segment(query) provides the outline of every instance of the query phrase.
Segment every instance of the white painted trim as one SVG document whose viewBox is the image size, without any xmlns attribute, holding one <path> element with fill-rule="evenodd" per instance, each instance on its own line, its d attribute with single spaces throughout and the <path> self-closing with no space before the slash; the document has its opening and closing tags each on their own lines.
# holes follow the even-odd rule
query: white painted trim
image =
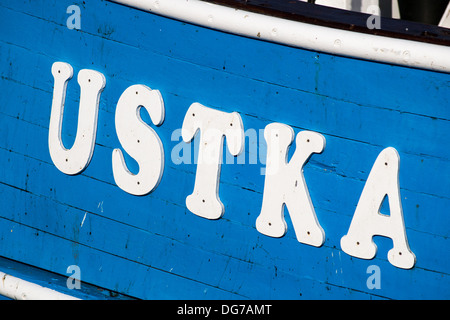
<svg viewBox="0 0 450 320">
<path fill-rule="evenodd" d="M 450 47 L 420 42 L 373 35 L 343 30 L 309 24 L 236 9 L 199 0 L 109 0 L 167 17 L 202 26 L 236 34 L 305 49 L 361 59 L 450 73 Z"/>
<path fill-rule="evenodd" d="M 13 276 L 7 274 L 3 272 L 0 272 L 0 295 L 1 295 L 17 300 L 81 300 L 77 298 L 69 295 L 67 295 L 62 293 L 36 284 Z"/>
</svg>

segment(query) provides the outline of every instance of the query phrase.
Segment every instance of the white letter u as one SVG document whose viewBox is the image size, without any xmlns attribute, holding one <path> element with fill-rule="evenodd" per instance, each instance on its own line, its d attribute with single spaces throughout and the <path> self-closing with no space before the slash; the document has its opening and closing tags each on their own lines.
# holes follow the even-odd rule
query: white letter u
<svg viewBox="0 0 450 320">
<path fill-rule="evenodd" d="M 83 69 L 78 74 L 78 82 L 80 86 L 80 98 L 77 131 L 75 141 L 71 149 L 66 149 L 63 144 L 61 137 L 61 132 L 66 90 L 68 81 L 73 77 L 73 70 L 70 64 L 62 62 L 55 62 L 52 66 L 52 74 L 54 78 L 54 87 L 49 129 L 49 149 L 51 158 L 56 167 L 65 174 L 72 175 L 78 174 L 86 168 L 91 160 L 94 149 L 97 127 L 97 120 L 100 95 L 105 86 L 106 81 L 103 74 L 93 70 Z"/>
</svg>

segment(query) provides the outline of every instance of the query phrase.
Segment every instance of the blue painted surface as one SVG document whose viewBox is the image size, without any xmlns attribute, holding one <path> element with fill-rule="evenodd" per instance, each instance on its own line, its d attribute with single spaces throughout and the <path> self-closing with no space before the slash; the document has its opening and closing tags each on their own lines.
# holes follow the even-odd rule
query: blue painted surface
<svg viewBox="0 0 450 320">
<path fill-rule="evenodd" d="M 0 4 L 0 190 L 0 255 L 64 275 L 69 265 L 80 265 L 83 281 L 139 298 L 155 299 L 450 299 L 449 221 L 450 195 L 450 75 L 333 56 L 230 35 L 172 20 L 105 1 L 32 1 L 2 0 Z M 288 233 L 279 240 L 262 235 L 254 227 L 261 208 L 264 177 L 261 173 L 265 159 L 264 146 L 256 164 L 248 164 L 248 157 L 253 156 L 253 146 L 246 144 L 246 164 L 223 164 L 219 193 L 226 210 L 222 219 L 212 221 L 197 217 L 185 208 L 185 199 L 193 190 L 196 164 L 173 164 L 170 153 L 182 140 L 173 132 L 181 127 L 185 112 L 194 101 L 226 112 L 239 111 L 245 128 L 258 131 L 273 121 L 291 125 L 295 131 L 312 130 L 324 135 L 327 141 L 324 153 L 312 156 L 305 168 L 304 174 L 319 221 L 326 234 L 324 246 L 317 248 L 298 243 L 287 212 Z M 340 238 L 347 233 L 358 200 L 370 170 L 379 152 L 390 145 L 400 153 L 400 183 L 407 237 L 418 262 L 412 270 L 397 269 L 387 261 L 387 251 L 393 246 L 390 239 L 375 237 L 379 252 L 374 260 L 363 260 L 349 256 L 340 249 Z M 96 146 L 90 166 L 80 175 L 69 176 L 59 172 L 50 159 L 47 142 L 53 86 L 51 66 L 56 61 L 71 63 L 75 75 L 85 67 L 105 74 L 107 86 L 101 95 Z M 114 127 L 114 111 L 121 93 L 132 84 L 144 84 L 161 92 L 167 113 L 163 125 L 155 129 L 163 144 L 166 159 L 164 174 L 158 188 L 148 196 L 138 197 L 127 194 L 114 184 L 111 165 L 112 149 L 120 147 Z M 80 89 L 74 77 L 68 84 L 62 140 L 68 148 L 74 142 Z M 81 30 L 68 30 L 66 8 L 73 3 L 81 7 Z M 377 264 L 381 271 L 381 289 L 368 289 L 367 267 Z"/>
<path fill-rule="evenodd" d="M 75 281 L 74 279 L 76 276 L 72 267 L 70 270 L 69 277 L 72 276 L 70 279 L 65 275 L 56 274 L 39 268 L 2 257 L 0 257 L 0 269 L 3 273 L 30 283 L 36 284 L 44 288 L 50 289 L 75 298 L 85 300 L 131 300 L 129 297 L 84 283 L 80 284 L 80 288 L 67 287 L 67 281 L 71 285 L 75 285 Z M 0 295 L 0 300 L 14 300 L 6 296 Z M 17 291 L 20 292 L 21 288 Z"/>
</svg>

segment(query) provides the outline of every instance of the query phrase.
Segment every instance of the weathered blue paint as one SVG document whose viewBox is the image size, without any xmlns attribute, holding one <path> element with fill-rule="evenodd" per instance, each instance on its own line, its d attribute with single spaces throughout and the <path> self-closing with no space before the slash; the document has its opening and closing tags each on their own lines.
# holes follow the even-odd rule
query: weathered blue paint
<svg viewBox="0 0 450 320">
<path fill-rule="evenodd" d="M 154 299 L 448 299 L 450 280 L 449 234 L 450 182 L 450 75 L 333 56 L 230 35 L 150 14 L 105 1 L 31 1 L 3 0 L 0 5 L 0 168 L 0 255 L 63 275 L 69 265 L 80 265 L 83 281 L 139 298 Z M 298 243 L 287 213 L 288 232 L 283 238 L 275 239 L 260 234 L 254 226 L 261 207 L 264 177 L 260 173 L 264 163 L 222 165 L 220 197 L 225 206 L 224 217 L 213 222 L 192 214 L 185 208 L 185 199 L 193 190 L 196 164 L 172 164 L 171 151 L 182 140 L 171 141 L 172 132 L 180 128 L 187 109 L 193 101 L 227 112 L 238 111 L 246 129 L 262 129 L 271 122 L 282 122 L 300 130 L 312 130 L 325 135 L 327 144 L 322 154 L 314 155 L 306 165 L 304 174 L 319 221 L 326 234 L 324 246 L 317 248 Z M 374 260 L 361 260 L 345 254 L 340 248 L 340 239 L 347 232 L 358 200 L 372 165 L 380 151 L 390 145 L 400 153 L 400 184 L 406 230 L 410 246 L 418 259 L 412 270 L 399 269 L 388 263 L 386 255 L 392 244 L 392 240 L 377 237 L 378 253 Z M 101 96 L 95 152 L 89 166 L 81 175 L 69 176 L 59 172 L 50 159 L 47 142 L 53 86 L 51 66 L 56 60 L 71 63 L 75 73 L 86 67 L 105 74 L 106 86 Z M 120 146 L 114 127 L 114 111 L 120 95 L 128 86 L 140 83 L 161 91 L 167 113 L 163 125 L 155 129 L 163 142 L 166 162 L 161 183 L 155 191 L 144 197 L 131 196 L 117 187 L 112 176 L 111 152 Z M 76 130 L 79 90 L 75 75 L 68 86 L 62 139 L 68 148 L 73 143 Z M 66 28 L 67 7 L 74 4 L 81 8 L 81 30 Z M 366 284 L 369 265 L 378 265 L 381 271 L 381 289 L 369 289 Z M 247 143 L 245 149 L 247 158 L 251 149 Z"/>
<path fill-rule="evenodd" d="M 73 286 L 75 275 L 71 268 L 69 274 L 61 275 L 41 269 L 12 260 L 0 257 L 0 268 L 7 276 L 11 276 L 27 282 L 35 284 L 44 288 L 50 289 L 77 299 L 88 300 L 132 300 L 132 298 L 94 286 L 84 283 L 78 288 L 67 287 L 67 281 Z M 0 300 L 12 300 L 11 298 L 0 295 Z M 71 278 L 67 277 L 74 276 Z"/>
</svg>

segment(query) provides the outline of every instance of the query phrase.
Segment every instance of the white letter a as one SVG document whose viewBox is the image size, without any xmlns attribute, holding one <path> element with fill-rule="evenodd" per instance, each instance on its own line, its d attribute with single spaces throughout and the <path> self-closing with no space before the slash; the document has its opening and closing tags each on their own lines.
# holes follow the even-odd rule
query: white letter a
<svg viewBox="0 0 450 320">
<path fill-rule="evenodd" d="M 341 239 L 341 246 L 344 252 L 352 256 L 364 259 L 373 259 L 378 249 L 372 239 L 373 235 L 381 235 L 392 239 L 394 248 L 388 252 L 388 259 L 390 263 L 397 267 L 405 269 L 409 269 L 413 267 L 415 263 L 415 255 L 410 251 L 406 235 L 401 204 L 398 178 L 399 168 L 399 156 L 397 152 L 394 148 L 389 147 L 385 149 L 380 153 L 375 162 L 363 190 L 347 235 Z M 390 209 L 390 216 L 379 213 L 383 200 L 387 195 Z"/>
</svg>

